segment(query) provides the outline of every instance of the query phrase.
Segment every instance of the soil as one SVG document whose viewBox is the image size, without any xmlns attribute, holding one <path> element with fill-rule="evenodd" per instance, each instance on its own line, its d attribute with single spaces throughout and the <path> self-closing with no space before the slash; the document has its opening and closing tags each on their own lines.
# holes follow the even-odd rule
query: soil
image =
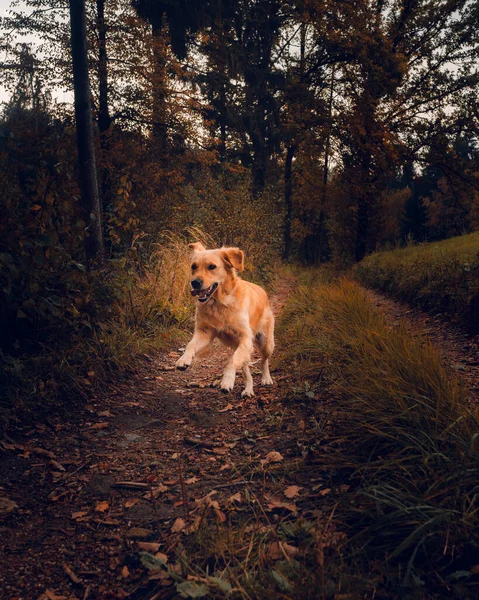
<svg viewBox="0 0 479 600">
<path fill-rule="evenodd" d="M 221 522 L 240 506 L 245 495 L 255 496 L 267 518 L 294 518 L 316 513 L 322 497 L 335 485 L 326 467 L 315 465 L 313 470 L 290 469 L 276 477 L 265 478 L 261 473 L 283 462 L 301 462 L 305 454 L 299 442 L 308 437 L 305 407 L 283 401 L 291 382 L 291 371 L 273 370 L 274 387 L 261 387 L 258 363 L 253 368 L 256 397 L 241 399 L 242 378 L 240 374 L 233 393 L 224 395 L 210 384 L 220 376 L 229 352 L 219 345 L 184 373 L 173 367 L 182 350 L 176 348 L 138 364 L 129 379 L 115 382 L 72 416 L 55 415 L 40 424 L 12 433 L 0 445 L 0 508 L 0 597 L 10 600 L 51 599 L 179 598 L 171 577 L 152 582 L 138 557 L 141 550 L 171 563 L 180 544 L 195 528 L 208 510 Z M 372 300 L 386 313 L 392 328 L 403 322 L 415 336 L 424 328 L 431 340 L 442 348 L 446 362 L 464 376 L 473 396 L 477 393 L 479 377 L 478 341 L 442 320 L 370 292 Z M 279 314 L 293 283 L 285 281 L 271 298 L 274 312 Z"/>
</svg>

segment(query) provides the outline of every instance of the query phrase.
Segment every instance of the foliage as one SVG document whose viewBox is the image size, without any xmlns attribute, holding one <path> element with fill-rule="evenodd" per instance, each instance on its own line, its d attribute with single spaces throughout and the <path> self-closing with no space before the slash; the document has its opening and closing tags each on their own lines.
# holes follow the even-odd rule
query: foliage
<svg viewBox="0 0 479 600">
<path fill-rule="evenodd" d="M 43 301 L 40 296 L 36 307 L 31 296 L 29 305 L 36 310 L 34 323 L 29 322 L 28 315 L 16 317 L 36 327 L 34 338 L 13 321 L 10 328 L 12 343 L 8 346 L 2 346 L 0 353 L 2 402 L 0 409 L 1 418 L 6 422 L 25 417 L 41 410 L 45 416 L 49 410 L 67 410 L 67 404 L 86 396 L 98 385 L 103 385 L 113 373 L 128 373 L 134 361 L 185 336 L 184 330 L 192 315 L 192 306 L 188 287 L 189 261 L 187 242 L 189 238 L 165 234 L 162 239 L 149 250 L 149 258 L 138 259 L 141 250 L 137 245 L 132 247 L 126 258 L 110 261 L 98 272 L 86 273 L 80 264 L 77 285 L 81 285 L 82 295 L 76 287 L 73 296 L 79 303 L 68 312 L 71 297 L 52 287 Z M 74 281 L 66 270 L 65 276 L 72 286 Z M 43 303 L 49 308 L 44 316 Z M 61 280 L 51 284 L 61 285 Z M 194 237 L 202 237 L 196 231 Z"/>
<path fill-rule="evenodd" d="M 444 312 L 466 325 L 472 331 L 477 331 L 479 324 L 479 264 L 478 260 L 479 244 L 479 233 L 473 233 L 441 241 L 384 252 L 374 253 L 365 259 L 354 268 L 354 274 L 364 284 L 384 291 L 394 296 L 435 312 Z"/>
<path fill-rule="evenodd" d="M 282 361 L 292 361 L 296 381 L 307 381 L 313 386 L 329 384 L 336 397 L 334 434 L 338 440 L 338 449 L 331 459 L 336 466 L 350 473 L 352 487 L 342 508 L 352 537 L 348 549 L 369 562 L 359 568 L 378 571 L 373 565 L 381 564 L 382 584 L 390 588 L 400 584 L 403 593 L 419 598 L 424 590 L 440 589 L 446 580 L 448 591 L 455 587 L 460 572 L 465 577 L 461 585 L 457 584 L 456 594 L 474 584 L 471 568 L 477 542 L 477 512 L 475 505 L 479 459 L 477 444 L 478 423 L 469 405 L 468 397 L 457 378 L 445 370 L 440 356 L 432 346 L 420 339 L 414 340 L 404 328 L 391 329 L 380 312 L 374 308 L 366 292 L 347 279 L 329 285 L 320 280 L 314 285 L 300 287 L 287 304 L 280 326 L 281 340 L 296 340 L 295 344 L 283 344 Z"/>
</svg>

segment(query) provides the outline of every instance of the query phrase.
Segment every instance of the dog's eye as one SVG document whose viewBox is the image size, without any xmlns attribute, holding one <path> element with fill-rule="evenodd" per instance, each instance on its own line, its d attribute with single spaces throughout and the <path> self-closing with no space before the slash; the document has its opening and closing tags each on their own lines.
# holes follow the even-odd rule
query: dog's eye
<svg viewBox="0 0 479 600">
<path fill-rule="evenodd" d="M 192 271 L 194 271 L 198 268 L 197 264 L 193 263 L 191 267 Z"/>
<path fill-rule="evenodd" d="M 208 267 L 209 270 L 213 270 L 217 268 L 217 266 L 213 264 L 210 264 Z"/>
</svg>

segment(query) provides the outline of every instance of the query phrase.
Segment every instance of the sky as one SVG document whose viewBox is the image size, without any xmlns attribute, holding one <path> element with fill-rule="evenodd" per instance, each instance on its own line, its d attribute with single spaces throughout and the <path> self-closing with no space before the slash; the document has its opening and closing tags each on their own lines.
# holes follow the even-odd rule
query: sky
<svg viewBox="0 0 479 600">
<path fill-rule="evenodd" d="M 53 98 L 61 102 L 72 102 L 72 93 L 54 89 L 49 91 L 51 91 Z M 7 16 L 11 4 L 11 0 L 0 0 L 0 18 Z M 1 74 L 1 69 L 0 71 L 0 103 L 8 100 L 9 96 L 1 82 L 2 81 Z M 35 43 L 35 37 L 34 35 L 22 38 L 23 41 Z M 21 1 L 19 5 L 15 7 L 15 10 L 21 10 L 23 9 L 31 11 L 33 9 L 25 9 L 25 4 Z M 6 56 L 0 56 L 0 64 L 5 60 Z M 3 31 L 0 27 L 0 35 L 3 35 Z"/>
</svg>

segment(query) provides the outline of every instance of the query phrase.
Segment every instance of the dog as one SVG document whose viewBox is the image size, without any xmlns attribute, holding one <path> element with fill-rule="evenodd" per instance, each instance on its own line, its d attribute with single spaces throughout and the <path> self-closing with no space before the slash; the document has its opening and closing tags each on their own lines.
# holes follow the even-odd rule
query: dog
<svg viewBox="0 0 479 600">
<path fill-rule="evenodd" d="M 228 247 L 207 250 L 200 242 L 189 244 L 191 252 L 191 293 L 197 300 L 194 335 L 176 365 L 177 369 L 184 370 L 190 366 L 195 356 L 207 347 L 217 338 L 224 344 L 233 349 L 233 353 L 226 366 L 220 385 L 221 391 L 228 392 L 233 390 L 237 371 L 242 368 L 246 379 L 246 386 L 241 395 L 246 398 L 254 396 L 253 381 L 249 367 L 254 343 L 259 349 L 261 356 L 262 385 L 273 385 L 269 367 L 269 359 L 274 349 L 274 318 L 266 292 L 258 285 L 242 280 L 236 273 L 244 271 L 244 252 L 238 248 Z"/>
</svg>

